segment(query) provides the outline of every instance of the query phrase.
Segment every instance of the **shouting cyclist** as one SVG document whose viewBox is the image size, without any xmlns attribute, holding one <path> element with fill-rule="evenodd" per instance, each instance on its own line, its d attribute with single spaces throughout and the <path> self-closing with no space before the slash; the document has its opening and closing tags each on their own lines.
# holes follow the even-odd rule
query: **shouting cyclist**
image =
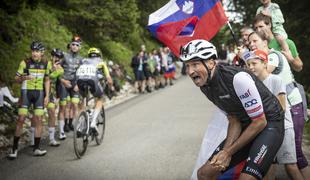
<svg viewBox="0 0 310 180">
<path fill-rule="evenodd" d="M 180 58 L 186 65 L 187 73 L 195 83 L 207 97 L 211 101 L 226 114 L 229 122 L 226 139 L 218 146 L 209 159 L 198 171 L 198 179 L 203 180 L 215 180 L 222 173 L 238 164 L 242 161 L 247 160 L 240 176 L 241 180 L 261 179 L 265 176 L 276 154 L 282 143 L 284 135 L 284 112 L 278 100 L 255 75 L 245 70 L 235 67 L 220 65 L 216 63 L 217 55 L 216 49 L 212 44 L 205 40 L 193 40 L 181 48 Z"/>
<path fill-rule="evenodd" d="M 88 51 L 88 58 L 83 59 L 81 63 L 81 65 L 77 71 L 77 84 L 79 88 L 81 94 L 84 96 L 86 89 L 83 89 L 89 87 L 90 87 L 90 91 L 95 98 L 96 96 L 96 100 L 95 109 L 92 116 L 92 119 L 90 127 L 93 129 L 96 134 L 98 134 L 97 123 L 96 125 L 96 120 L 103 106 L 104 101 L 103 97 L 104 91 L 101 80 L 106 77 L 109 87 L 112 87 L 113 83 L 112 79 L 110 75 L 109 70 L 106 64 L 102 59 L 100 50 L 96 48 L 90 48 Z"/>
<path fill-rule="evenodd" d="M 35 132 L 35 136 L 33 152 L 33 156 L 42 156 L 46 154 L 46 150 L 39 149 L 40 142 L 42 130 L 42 117 L 44 113 L 44 106 L 48 103 L 50 84 L 49 75 L 51 67 L 51 63 L 43 59 L 44 52 L 45 48 L 41 42 L 34 41 L 30 46 L 32 51 L 31 57 L 25 60 L 21 61 L 17 72 L 15 78 L 17 82 L 22 84 L 21 93 L 21 102 L 20 107 L 18 113 L 19 117 L 17 121 L 15 134 L 13 142 L 13 147 L 11 152 L 8 156 L 9 158 L 14 159 L 17 157 L 18 145 L 21 133 L 23 129 L 23 125 L 26 117 L 28 113 L 28 109 L 32 104 L 34 110 Z"/>
</svg>

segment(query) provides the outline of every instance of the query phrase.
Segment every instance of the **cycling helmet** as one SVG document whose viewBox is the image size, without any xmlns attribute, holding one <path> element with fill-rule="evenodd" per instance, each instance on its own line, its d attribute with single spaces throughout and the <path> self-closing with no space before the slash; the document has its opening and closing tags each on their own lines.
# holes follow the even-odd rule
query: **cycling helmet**
<svg viewBox="0 0 310 180">
<path fill-rule="evenodd" d="M 93 47 L 89 49 L 88 52 L 88 57 L 101 57 L 101 53 L 99 49 Z"/>
<path fill-rule="evenodd" d="M 205 40 L 201 39 L 196 39 L 198 40 L 193 40 L 188 43 L 184 46 L 182 47 L 181 45 L 180 54 L 180 60 L 184 62 L 189 61 L 194 59 L 201 60 L 207 60 L 212 58 L 215 59 L 217 58 L 217 52 L 215 46 L 209 42 Z"/>
<path fill-rule="evenodd" d="M 42 42 L 37 41 L 33 41 L 31 44 L 30 49 L 31 47 L 31 50 L 35 51 L 33 50 L 40 51 L 44 51 L 45 49 L 45 48 Z"/>
<path fill-rule="evenodd" d="M 51 55 L 56 57 L 60 59 L 62 59 L 64 57 L 64 53 L 59 49 L 55 48 L 51 51 Z"/>
</svg>

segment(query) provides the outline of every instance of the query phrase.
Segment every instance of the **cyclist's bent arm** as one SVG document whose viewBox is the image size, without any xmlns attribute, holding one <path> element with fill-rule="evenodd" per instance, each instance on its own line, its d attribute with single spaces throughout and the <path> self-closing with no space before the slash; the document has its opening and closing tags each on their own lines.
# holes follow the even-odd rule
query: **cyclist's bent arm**
<svg viewBox="0 0 310 180">
<path fill-rule="evenodd" d="M 265 116 L 264 114 L 263 116 L 259 117 L 251 122 L 251 124 L 245 129 L 241 135 L 230 147 L 224 148 L 224 150 L 228 152 L 231 156 L 247 144 L 252 140 L 266 127 L 267 123 Z"/>
<path fill-rule="evenodd" d="M 21 61 L 21 63 L 19 65 L 18 69 L 16 73 L 15 79 L 17 83 L 22 83 L 25 79 L 26 81 L 26 77 L 24 75 L 24 69 L 26 68 L 26 64 L 25 61 Z"/>
<path fill-rule="evenodd" d="M 236 94 L 241 102 L 244 109 L 247 113 L 249 117 L 252 121 L 248 127 L 244 130 L 239 138 L 230 146 L 226 149 L 230 154 L 234 154 L 236 152 L 248 143 L 257 136 L 257 134 L 263 130 L 267 124 L 263 108 L 262 100 L 258 91 L 255 83 L 250 74 L 244 72 L 240 72 L 235 75 L 233 80 L 233 84 Z"/>
<path fill-rule="evenodd" d="M 227 135 L 224 147 L 224 149 L 231 146 L 238 138 L 240 136 L 241 130 L 241 124 L 239 120 L 234 116 L 230 115 L 227 116 L 229 122 L 228 127 Z"/>
<path fill-rule="evenodd" d="M 102 67 L 99 67 L 102 69 L 103 73 L 105 76 L 110 87 L 114 86 L 113 85 L 113 81 L 110 75 L 109 69 L 108 68 L 105 62 L 103 62 L 98 65 Z"/>
</svg>

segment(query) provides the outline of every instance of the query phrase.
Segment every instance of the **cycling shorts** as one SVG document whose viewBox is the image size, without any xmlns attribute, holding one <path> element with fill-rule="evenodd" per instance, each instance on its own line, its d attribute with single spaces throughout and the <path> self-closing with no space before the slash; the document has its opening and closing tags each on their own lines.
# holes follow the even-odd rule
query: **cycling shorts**
<svg viewBox="0 0 310 180">
<path fill-rule="evenodd" d="M 59 80 L 57 87 L 57 94 L 60 98 L 60 105 L 66 105 L 67 102 L 70 101 L 75 104 L 78 104 L 79 102 L 80 97 L 79 96 L 79 92 L 75 92 L 73 89 L 75 85 L 76 84 L 71 82 L 72 86 L 72 88 L 66 88 Z"/>
<path fill-rule="evenodd" d="M 56 104 L 56 97 L 52 94 L 50 94 L 49 101 L 48 105 L 47 106 L 48 109 L 54 109 L 56 105 L 55 102 Z"/>
<path fill-rule="evenodd" d="M 94 78 L 95 79 L 79 79 L 77 82 L 77 84 L 79 88 L 80 92 L 84 98 L 86 96 L 85 91 L 86 93 L 86 88 L 90 87 L 90 91 L 94 97 L 101 98 L 103 97 L 104 93 L 103 85 L 101 84 L 99 80 Z"/>
<path fill-rule="evenodd" d="M 237 152 L 232 156 L 231 161 L 227 169 L 228 170 L 246 159 L 246 163 L 241 172 L 251 175 L 257 179 L 262 179 L 266 174 L 274 160 L 275 157 L 283 141 L 284 135 L 284 113 L 282 121 L 269 121 L 267 125 L 263 131 L 257 135 L 257 136 L 253 141 L 249 143 Z M 225 139 L 216 149 L 208 160 L 211 161 L 214 156 L 222 150 L 225 143 Z"/>
<path fill-rule="evenodd" d="M 42 90 L 29 90 L 23 89 L 21 92 L 21 102 L 18 112 L 19 115 L 26 115 L 28 114 L 28 110 L 31 105 L 33 105 L 34 113 L 34 115 L 41 116 L 44 114 L 44 91 Z"/>
</svg>

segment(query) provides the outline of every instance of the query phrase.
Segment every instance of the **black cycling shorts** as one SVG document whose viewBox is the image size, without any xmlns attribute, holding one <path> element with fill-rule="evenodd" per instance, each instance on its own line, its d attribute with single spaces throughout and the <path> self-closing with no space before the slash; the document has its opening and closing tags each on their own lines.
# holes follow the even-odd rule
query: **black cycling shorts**
<svg viewBox="0 0 310 180">
<path fill-rule="evenodd" d="M 100 98 L 103 97 L 104 93 L 103 87 L 99 80 L 97 79 L 79 79 L 77 82 L 77 84 L 79 88 L 79 90 L 82 96 L 86 96 L 85 91 L 86 91 L 85 87 L 86 88 L 90 87 L 90 91 L 94 97 Z"/>
<path fill-rule="evenodd" d="M 269 121 L 267 125 L 263 131 L 257 135 L 257 137 L 251 142 L 237 152 L 232 156 L 231 161 L 226 171 L 243 161 L 246 160 L 246 164 L 242 170 L 242 172 L 250 175 L 257 179 L 261 179 L 265 176 L 269 169 L 279 149 L 282 144 L 284 135 L 284 114 L 282 121 Z M 226 138 L 216 149 L 208 160 L 211 161 L 213 157 L 222 150 L 225 143 Z"/>
<path fill-rule="evenodd" d="M 44 91 L 42 90 L 22 90 L 21 92 L 20 105 L 18 114 L 21 115 L 27 115 L 28 113 L 28 108 L 32 105 L 33 105 L 34 113 L 34 115 L 42 116 L 44 113 L 43 108 L 44 110 Z"/>
<path fill-rule="evenodd" d="M 57 95 L 60 99 L 60 101 L 62 101 L 66 102 L 68 97 L 72 98 L 70 99 L 76 98 L 74 99 L 79 99 L 79 92 L 75 92 L 73 89 L 75 85 L 73 81 L 71 82 L 72 86 L 72 88 L 67 88 L 59 81 L 57 81 L 57 87 L 56 85 L 57 91 Z"/>
</svg>

